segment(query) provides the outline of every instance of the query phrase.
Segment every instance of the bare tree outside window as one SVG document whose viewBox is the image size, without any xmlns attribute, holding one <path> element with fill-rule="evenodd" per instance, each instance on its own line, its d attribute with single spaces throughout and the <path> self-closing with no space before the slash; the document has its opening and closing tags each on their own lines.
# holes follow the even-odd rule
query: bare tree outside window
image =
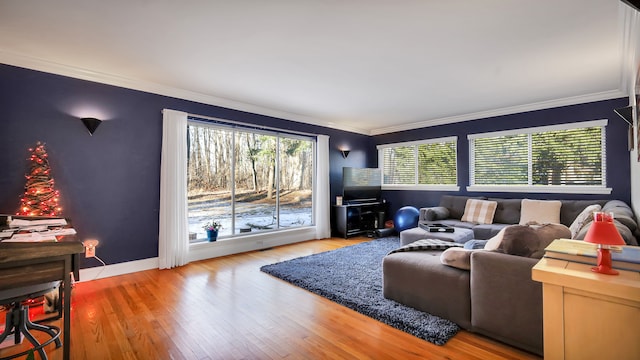
<svg viewBox="0 0 640 360">
<path fill-rule="evenodd" d="M 204 238 L 203 224 L 213 220 L 221 222 L 223 226 L 218 235 L 223 238 L 247 232 L 269 231 L 292 227 L 313 225 L 312 211 L 313 165 L 315 142 L 311 139 L 259 131 L 219 127 L 197 123 L 190 123 L 188 131 L 189 152 L 188 157 L 188 215 L 190 232 L 196 234 L 196 239 Z"/>
</svg>

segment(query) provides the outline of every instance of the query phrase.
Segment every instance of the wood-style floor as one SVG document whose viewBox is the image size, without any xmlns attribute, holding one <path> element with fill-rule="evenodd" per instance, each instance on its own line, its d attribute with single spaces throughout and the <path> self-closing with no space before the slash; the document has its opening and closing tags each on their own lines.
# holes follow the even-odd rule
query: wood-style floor
<svg viewBox="0 0 640 360">
<path fill-rule="evenodd" d="M 71 360 L 126 359 L 454 359 L 540 359 L 536 356 L 462 330 L 444 346 L 437 346 L 379 322 L 311 293 L 263 273 L 258 269 L 263 265 L 329 250 L 369 240 L 365 238 L 344 240 L 335 238 L 308 242 L 196 262 L 173 270 L 152 270 L 75 284 L 72 296 Z M 62 359 L 62 349 L 54 349 L 52 344 L 47 348 L 50 360 Z M 0 357 L 10 354 L 9 349 L 0 350 Z"/>
</svg>

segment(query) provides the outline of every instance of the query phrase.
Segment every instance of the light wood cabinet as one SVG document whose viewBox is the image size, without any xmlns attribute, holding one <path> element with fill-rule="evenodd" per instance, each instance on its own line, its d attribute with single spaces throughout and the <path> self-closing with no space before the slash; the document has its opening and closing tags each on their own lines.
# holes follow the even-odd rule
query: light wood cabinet
<svg viewBox="0 0 640 360">
<path fill-rule="evenodd" d="M 617 276 L 598 274 L 591 271 L 591 266 L 567 261 L 543 258 L 532 270 L 532 279 L 541 282 L 543 287 L 544 355 L 545 360 L 564 359 L 577 359 L 581 360 L 592 359 L 640 359 L 640 342 L 637 337 L 640 332 L 640 272 L 623 271 Z"/>
</svg>

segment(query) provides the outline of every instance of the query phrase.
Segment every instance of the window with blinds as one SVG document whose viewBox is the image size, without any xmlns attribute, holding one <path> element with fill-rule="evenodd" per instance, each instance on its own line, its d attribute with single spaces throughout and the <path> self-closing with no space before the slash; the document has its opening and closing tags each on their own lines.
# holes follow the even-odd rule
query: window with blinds
<svg viewBox="0 0 640 360">
<path fill-rule="evenodd" d="M 456 149 L 457 137 L 449 137 L 415 142 L 383 145 L 378 146 L 380 165 L 383 175 L 383 186 L 393 186 L 397 187 L 414 186 L 425 188 L 431 186 L 457 186 L 457 174 Z"/>
<path fill-rule="evenodd" d="M 512 131 L 469 135 L 470 163 L 470 186 L 526 186 L 542 188 L 562 187 L 566 189 L 573 188 L 578 192 L 582 189 L 597 187 L 606 188 L 606 173 L 605 160 L 606 156 L 605 135 L 606 120 L 602 120 L 546 127 L 523 129 Z"/>
</svg>

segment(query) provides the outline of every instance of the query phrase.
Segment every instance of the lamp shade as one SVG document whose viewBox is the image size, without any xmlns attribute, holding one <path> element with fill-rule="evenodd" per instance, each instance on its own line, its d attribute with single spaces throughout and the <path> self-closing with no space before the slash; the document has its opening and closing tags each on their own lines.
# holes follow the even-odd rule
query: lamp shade
<svg viewBox="0 0 640 360">
<path fill-rule="evenodd" d="M 618 231 L 614 223 L 612 214 L 601 212 L 594 212 L 594 219 L 586 234 L 584 241 L 590 243 L 606 245 L 625 245 L 624 240 Z"/>
<path fill-rule="evenodd" d="M 93 135 L 97 128 L 101 123 L 102 121 L 98 119 L 94 118 L 81 118 L 81 120 L 89 131 L 90 134 Z"/>
</svg>

